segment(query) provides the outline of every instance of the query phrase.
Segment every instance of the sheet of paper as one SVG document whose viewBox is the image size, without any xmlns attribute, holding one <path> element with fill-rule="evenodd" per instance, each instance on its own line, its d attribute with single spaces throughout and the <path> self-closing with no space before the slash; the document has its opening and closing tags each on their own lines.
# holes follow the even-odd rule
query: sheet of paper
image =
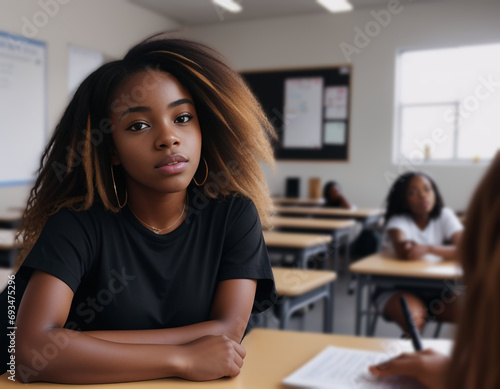
<svg viewBox="0 0 500 389">
<path fill-rule="evenodd" d="M 284 128 L 283 147 L 288 148 L 322 148 L 322 109 L 323 77 L 310 77 L 308 78 L 289 78 L 285 80 L 285 88 L 284 109 L 286 118 Z"/>
<path fill-rule="evenodd" d="M 384 379 L 378 379 L 372 376 L 368 371 L 368 366 L 380 363 L 389 359 L 391 357 L 386 353 L 365 351 L 329 346 L 310 361 L 289 376 L 284 379 L 283 383 L 290 386 L 306 388 L 364 389 L 423 389 L 423 386 L 416 381 L 401 377 L 392 377 Z"/>
<path fill-rule="evenodd" d="M 348 87 L 326 87 L 325 90 L 325 109 L 326 107 L 325 116 L 326 119 L 347 119 L 348 113 Z"/>
<path fill-rule="evenodd" d="M 326 122 L 324 128 L 324 145 L 346 145 L 346 124 L 343 122 Z"/>
</svg>

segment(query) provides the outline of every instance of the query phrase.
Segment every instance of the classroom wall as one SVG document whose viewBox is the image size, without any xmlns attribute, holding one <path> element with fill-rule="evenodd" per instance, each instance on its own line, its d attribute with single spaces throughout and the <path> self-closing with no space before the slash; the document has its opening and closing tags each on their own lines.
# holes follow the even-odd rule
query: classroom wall
<svg viewBox="0 0 500 389">
<path fill-rule="evenodd" d="M 206 43 L 221 51 L 238 70 L 325 66 L 347 62 L 340 45 L 342 41 L 355 47 L 356 28 L 363 30 L 368 26 L 374 35 L 366 46 L 351 56 L 353 66 L 350 141 L 350 159 L 348 163 L 316 162 L 278 162 L 275 175 L 269 169 L 265 169 L 271 192 L 277 195 L 284 194 L 285 176 L 301 176 L 301 195 L 307 197 L 307 178 L 320 177 L 323 183 L 332 178 L 342 183 L 345 193 L 359 206 L 380 206 L 387 193 L 391 177 L 405 169 L 405 164 L 392 162 L 395 55 L 397 50 L 403 48 L 425 48 L 496 42 L 500 41 L 500 2 L 475 0 L 416 4 L 403 1 L 399 5 L 392 0 L 386 7 L 362 9 L 349 13 L 335 15 L 324 14 L 232 23 L 222 21 L 216 25 L 194 28 L 189 31 L 190 36 Z M 423 166 L 422 170 L 430 173 L 438 182 L 447 205 L 459 210 L 465 208 L 472 191 L 485 169 L 484 164 L 457 166 Z M 373 13 L 386 15 L 383 26 L 377 36 Z M 392 16 L 388 23 L 387 12 Z"/>
<path fill-rule="evenodd" d="M 123 0 L 0 0 L 0 30 L 28 37 L 46 42 L 48 53 L 48 131 L 50 135 L 68 101 L 68 70 L 67 61 L 69 44 L 85 48 L 102 52 L 108 59 L 121 57 L 132 45 L 157 32 L 174 29 L 179 26 L 173 21 Z M 26 201 L 30 187 L 24 186 L 0 187 L 0 210 L 13 206 L 23 205 Z M 10 129 L 0 128 L 0 142 L 2 138 L 2 132 Z"/>
</svg>

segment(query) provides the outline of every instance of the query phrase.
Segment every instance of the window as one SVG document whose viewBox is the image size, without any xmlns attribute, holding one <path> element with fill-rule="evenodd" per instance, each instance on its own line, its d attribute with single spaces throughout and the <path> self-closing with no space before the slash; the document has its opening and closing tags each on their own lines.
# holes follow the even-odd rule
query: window
<svg viewBox="0 0 500 389">
<path fill-rule="evenodd" d="M 490 160 L 500 147 L 500 43 L 474 46 L 401 52 L 398 57 L 397 89 L 396 94 L 396 137 L 395 158 L 397 162 L 405 161 L 460 162 Z"/>
</svg>

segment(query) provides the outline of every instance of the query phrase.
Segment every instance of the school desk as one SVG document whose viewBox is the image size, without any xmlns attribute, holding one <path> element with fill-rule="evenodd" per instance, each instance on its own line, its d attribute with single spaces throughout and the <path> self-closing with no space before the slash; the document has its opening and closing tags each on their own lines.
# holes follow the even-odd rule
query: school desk
<svg viewBox="0 0 500 389">
<path fill-rule="evenodd" d="M 356 223 L 354 219 L 344 219 L 340 220 L 328 219 L 298 218 L 273 216 L 269 219 L 271 224 L 280 229 L 305 231 L 326 232 L 332 235 L 332 243 L 331 245 L 333 253 L 333 270 L 338 270 L 339 251 L 340 239 L 343 236 L 348 235 L 351 229 Z M 346 251 L 346 256 L 349 257 L 348 245 Z"/>
<path fill-rule="evenodd" d="M 280 382 L 286 377 L 311 359 L 328 346 L 342 347 L 370 351 L 384 352 L 391 355 L 412 351 L 412 346 L 409 340 L 356 337 L 352 336 L 285 331 L 265 329 L 254 329 L 245 338 L 242 343 L 247 352 L 241 372 L 237 377 L 230 379 L 225 378 L 213 381 L 203 382 L 192 382 L 174 378 L 114 384 L 72 385 L 41 383 L 32 383 L 28 385 L 30 389 L 133 389 L 184 389 L 188 388 L 217 389 L 283 389 L 288 388 Z M 423 342 L 425 348 L 429 347 L 446 354 L 450 352 L 452 345 L 450 340 L 425 340 Z M 21 383 L 8 381 L 8 372 L 0 376 L 0 388 L 27 388 Z"/>
<path fill-rule="evenodd" d="M 13 269 L 7 268 L 0 268 L 0 293 L 4 290 L 8 283 L 8 276 L 12 274 L 13 273 Z"/>
<path fill-rule="evenodd" d="M 294 259 L 293 263 L 302 268 L 307 268 L 307 260 L 312 257 L 317 257 L 326 260 L 328 252 L 328 245 L 332 240 L 332 236 L 325 234 L 312 234 L 274 231 L 264 231 L 264 238 L 269 253 L 276 253 L 283 256 L 292 255 Z M 283 260 L 282 264 L 285 264 Z"/>
<path fill-rule="evenodd" d="M 324 204 L 325 200 L 322 198 L 313 199 L 293 198 L 273 197 L 272 199 L 275 205 L 276 204 L 283 204 L 299 206 L 320 206 Z"/>
<path fill-rule="evenodd" d="M 353 263 L 350 267 L 350 271 L 356 275 L 357 280 L 356 313 L 356 333 L 358 336 L 361 332 L 361 324 L 362 316 L 366 315 L 366 335 L 371 334 L 372 322 L 372 313 L 370 310 L 370 300 L 372 292 L 375 286 L 390 287 L 396 285 L 425 288 L 448 288 L 453 291 L 461 288 L 455 283 L 462 277 L 462 271 L 459 265 L 452 260 L 445 260 L 436 263 L 432 263 L 425 260 L 404 260 L 398 259 L 391 255 L 386 253 L 377 253 Z M 365 286 L 368 292 L 365 304 L 363 304 L 363 298 L 362 294 Z"/>
<path fill-rule="evenodd" d="M 17 247 L 15 241 L 15 230 L 11 229 L 6 229 L 0 228 L 0 267 L 5 267 L 9 268 L 13 266 L 15 257 L 16 249 Z"/>
<path fill-rule="evenodd" d="M 304 207 L 282 206 L 276 206 L 275 209 L 277 213 L 284 215 L 301 215 L 318 217 L 339 218 L 350 218 L 355 219 L 361 222 L 365 228 L 367 228 L 378 223 L 383 214 L 383 210 L 376 208 L 370 208 L 348 209 L 328 207 Z"/>
<path fill-rule="evenodd" d="M 0 228 L 16 228 L 19 224 L 20 223 L 23 211 L 19 209 L 8 209 L 10 210 L 5 210 L 0 212 Z"/>
<path fill-rule="evenodd" d="M 337 277 L 336 272 L 325 270 L 311 270 L 292 268 L 285 268 L 273 267 L 273 271 L 277 293 L 279 297 L 277 302 L 274 307 L 275 313 L 280 323 L 280 329 L 287 329 L 291 317 L 293 313 L 319 300 L 324 299 L 324 314 L 323 331 L 329 333 L 333 332 L 334 292 L 334 282 Z"/>
</svg>

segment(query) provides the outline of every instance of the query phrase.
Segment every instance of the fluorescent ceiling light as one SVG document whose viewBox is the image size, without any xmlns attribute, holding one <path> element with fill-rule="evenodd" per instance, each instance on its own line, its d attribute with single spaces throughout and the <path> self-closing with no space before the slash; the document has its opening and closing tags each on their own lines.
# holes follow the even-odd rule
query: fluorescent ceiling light
<svg viewBox="0 0 500 389">
<path fill-rule="evenodd" d="M 350 4 L 348 0 L 316 0 L 318 4 L 319 4 L 328 10 L 328 11 L 333 13 L 351 11 L 353 8 L 351 4 Z"/>
<path fill-rule="evenodd" d="M 212 0 L 213 3 L 231 12 L 236 13 L 242 11 L 242 9 L 241 5 L 233 0 Z"/>
</svg>

